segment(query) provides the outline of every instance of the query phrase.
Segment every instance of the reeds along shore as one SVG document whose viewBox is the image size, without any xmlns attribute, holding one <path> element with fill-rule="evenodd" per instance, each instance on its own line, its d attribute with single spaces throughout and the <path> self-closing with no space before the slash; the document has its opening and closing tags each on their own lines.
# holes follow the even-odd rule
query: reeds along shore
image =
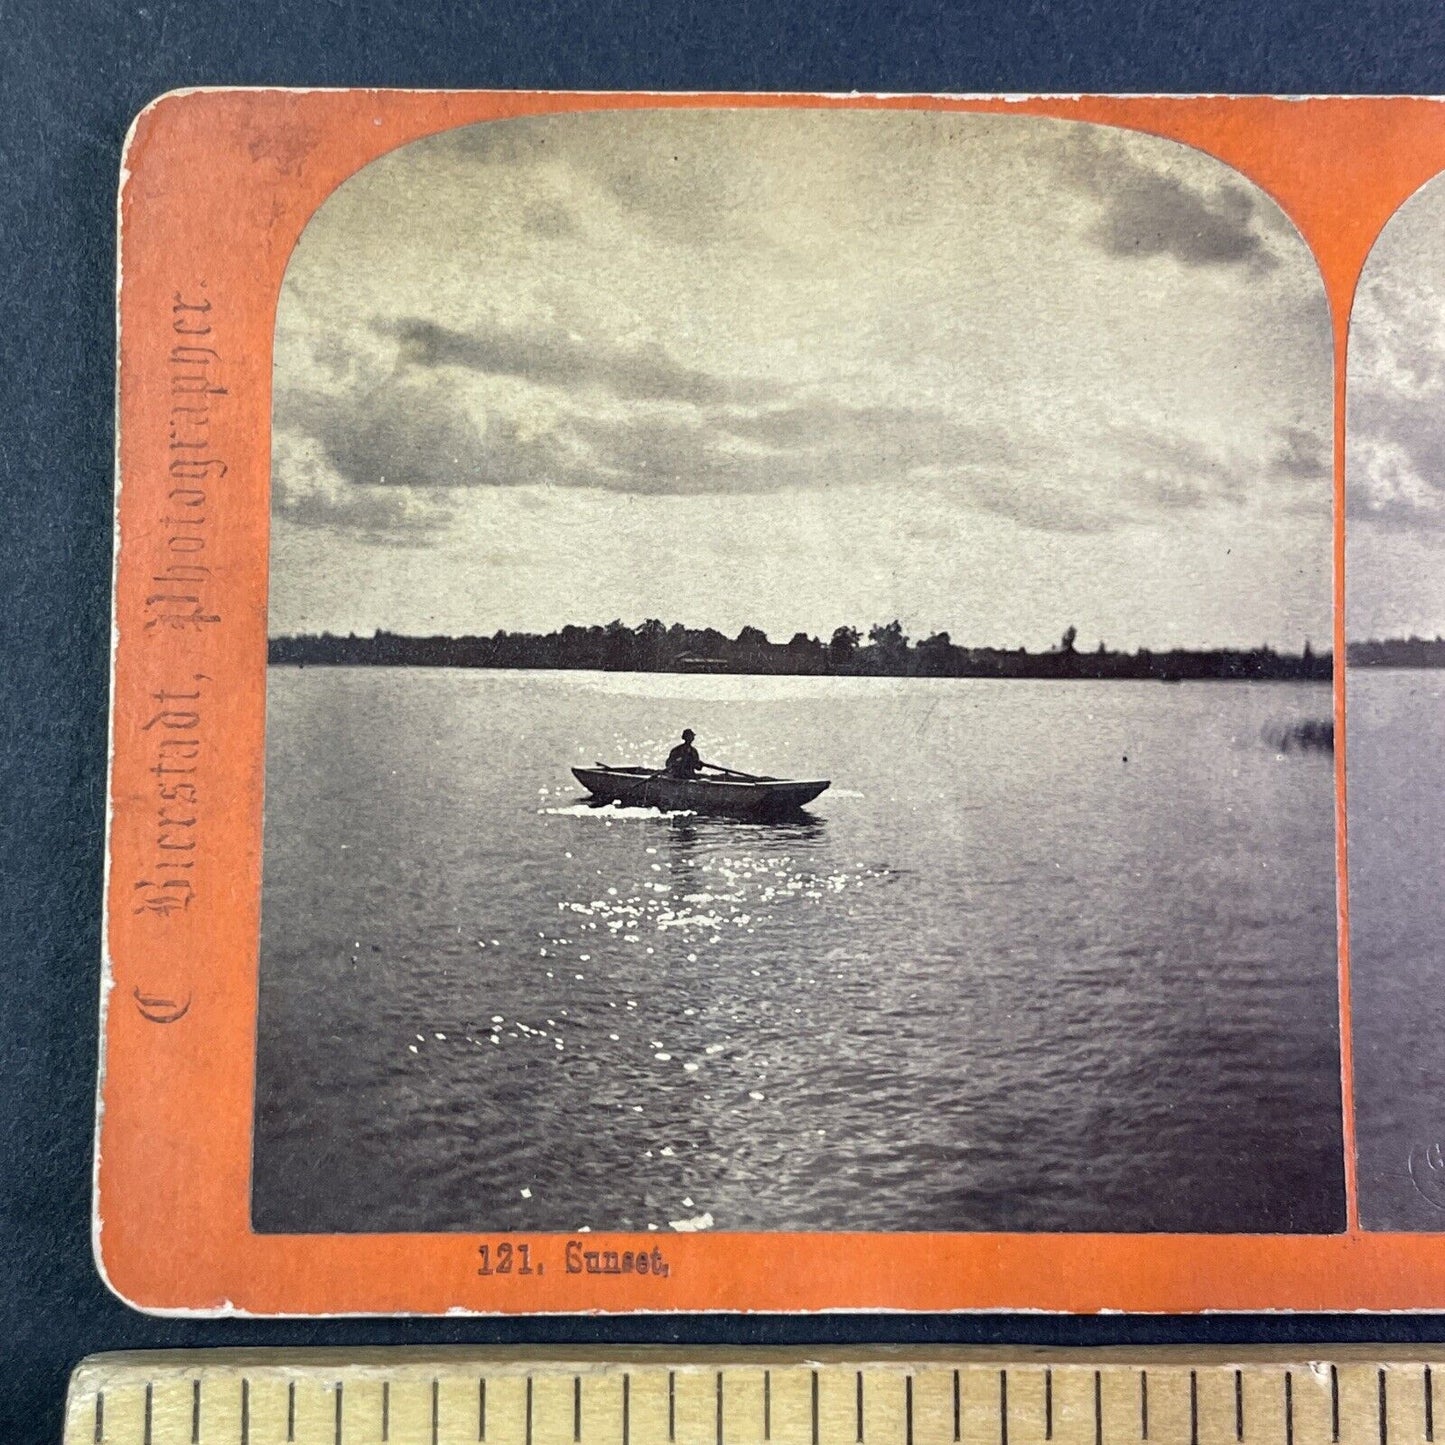
<svg viewBox="0 0 1445 1445">
<path fill-rule="evenodd" d="M 774 642 L 756 628 L 746 627 L 733 639 L 714 629 L 695 629 L 649 621 L 634 629 L 616 621 L 606 626 L 569 626 L 546 635 L 500 631 L 490 636 L 409 636 L 380 630 L 370 636 L 319 634 L 274 637 L 269 642 L 268 660 L 275 664 L 416 666 L 726 674 L 1073 679 L 1330 681 L 1334 672 L 1331 653 L 1313 651 L 1307 642 L 1299 653 L 1282 652 L 1266 645 L 1253 649 L 1110 650 L 1101 642 L 1094 650 L 1079 650 L 1071 627 L 1054 647 L 1044 651 L 961 646 L 943 632 L 912 643 L 898 622 L 871 627 L 866 637 L 853 627 L 838 627 L 828 641 L 799 632 L 786 643 Z"/>
</svg>

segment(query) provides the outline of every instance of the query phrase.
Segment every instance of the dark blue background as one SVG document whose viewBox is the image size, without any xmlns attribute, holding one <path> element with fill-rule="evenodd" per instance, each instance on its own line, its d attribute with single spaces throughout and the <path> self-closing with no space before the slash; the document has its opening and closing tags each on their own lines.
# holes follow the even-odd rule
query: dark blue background
<svg viewBox="0 0 1445 1445">
<path fill-rule="evenodd" d="M 1047 4 L 1040 0 L 950 5 L 937 0 L 680 0 L 652 6 L 608 0 L 369 0 L 292 5 L 270 0 L 158 0 L 121 4 L 0 0 L 0 553 L 5 581 L 0 628 L 0 907 L 0 1442 L 58 1441 L 65 1374 L 87 1352 L 120 1347 L 529 1341 L 988 1341 L 1060 1343 L 1440 1339 L 1441 1319 L 1284 1318 L 1047 1320 L 1036 1318 L 687 1318 L 510 1322 L 185 1323 L 141 1317 L 107 1295 L 91 1264 L 89 1219 L 98 978 L 112 486 L 114 196 L 121 140 L 134 113 L 156 94 L 180 85 L 235 84 L 773 90 L 1445 92 L 1445 7 L 1422 0 L 1338 6 L 1302 0 Z"/>
</svg>

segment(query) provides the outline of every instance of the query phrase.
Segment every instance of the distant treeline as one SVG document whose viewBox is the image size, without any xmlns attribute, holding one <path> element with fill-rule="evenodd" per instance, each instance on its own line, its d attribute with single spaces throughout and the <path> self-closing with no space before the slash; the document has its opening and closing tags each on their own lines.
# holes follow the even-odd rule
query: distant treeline
<svg viewBox="0 0 1445 1445">
<path fill-rule="evenodd" d="M 408 636 L 380 630 L 370 637 L 323 634 L 271 638 L 268 659 L 276 664 L 425 666 L 527 669 L 576 669 L 633 672 L 935 677 L 1329 681 L 1332 675 L 1331 654 L 1313 652 L 1307 642 L 1298 655 L 1264 646 L 1250 650 L 1218 649 L 1120 652 L 1099 644 L 1096 650 L 1079 650 L 1076 629 L 1070 627 L 1054 647 L 1042 652 L 958 645 L 944 631 L 913 643 L 897 621 L 873 626 L 864 637 L 855 627 L 838 627 L 827 642 L 800 632 L 786 642 L 773 642 L 759 629 L 747 626 L 733 639 L 714 629 L 693 629 L 649 619 L 635 629 L 618 622 L 592 627 L 569 626 L 547 635 L 499 631 L 491 636 Z"/>
<path fill-rule="evenodd" d="M 1445 638 L 1423 639 L 1412 635 L 1407 639 L 1373 640 L 1350 643 L 1346 652 L 1350 666 L 1365 667 L 1429 668 L 1445 667 Z"/>
</svg>

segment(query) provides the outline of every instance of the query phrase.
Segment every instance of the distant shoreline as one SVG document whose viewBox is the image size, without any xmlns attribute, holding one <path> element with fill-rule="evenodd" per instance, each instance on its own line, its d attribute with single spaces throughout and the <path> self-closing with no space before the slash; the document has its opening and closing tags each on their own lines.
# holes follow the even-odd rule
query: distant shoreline
<svg viewBox="0 0 1445 1445">
<path fill-rule="evenodd" d="M 1347 649 L 1347 662 L 1351 668 L 1431 669 L 1445 667 L 1445 638 L 1423 639 L 1412 637 L 1407 639 L 1371 640 L 1349 643 Z"/>
<path fill-rule="evenodd" d="M 1326 683 L 1334 678 L 1331 652 L 1281 652 L 1265 646 L 1255 649 L 1186 649 L 1121 651 L 1076 649 L 1073 628 L 1053 648 L 1041 652 L 960 646 L 941 633 L 912 644 L 897 623 L 872 629 L 866 641 L 854 628 L 839 628 L 828 643 L 799 633 L 786 643 L 772 642 L 758 630 L 747 628 L 732 640 L 719 632 L 652 623 L 633 629 L 615 623 L 608 627 L 571 627 L 546 635 L 500 632 L 490 636 L 418 637 L 380 631 L 370 636 L 318 634 L 272 637 L 268 644 L 268 662 L 275 665 L 452 667 L 477 669 L 612 672 L 681 675 L 818 676 L 1158 681 L 1282 681 Z"/>
</svg>

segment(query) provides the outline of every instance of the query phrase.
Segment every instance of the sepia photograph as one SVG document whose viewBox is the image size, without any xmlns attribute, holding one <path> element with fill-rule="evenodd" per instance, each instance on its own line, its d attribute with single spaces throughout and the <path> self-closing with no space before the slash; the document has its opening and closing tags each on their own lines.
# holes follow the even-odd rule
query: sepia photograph
<svg viewBox="0 0 1445 1445">
<path fill-rule="evenodd" d="M 1147 133 L 1024 114 L 708 106 L 548 115 L 470 125 L 402 145 L 351 175 L 314 212 L 289 260 L 274 319 L 264 833 L 251 1206 L 260 1233 L 846 1231 L 1334 1234 L 1345 1227 L 1335 853 L 1331 321 L 1316 260 L 1278 204 L 1222 161 Z M 1350 384 L 1351 896 L 1362 1161 L 1377 1127 L 1380 1218 L 1409 1196 L 1395 1079 L 1367 1128 L 1388 1034 L 1431 1029 L 1417 991 L 1441 908 L 1424 904 L 1435 850 L 1381 823 L 1401 806 L 1434 838 L 1438 693 L 1416 652 L 1445 660 L 1431 418 L 1443 389 L 1438 197 L 1425 194 L 1376 248 L 1353 324 Z M 1445 1091 L 1445 1053 L 1407 1055 Z"/>
<path fill-rule="evenodd" d="M 1360 1216 L 1366 1229 L 1439 1232 L 1445 1225 L 1445 1006 L 1435 989 L 1445 912 L 1440 885 L 1445 827 L 1445 489 L 1445 187 L 1437 178 L 1404 203 L 1376 241 L 1363 272 L 1351 316 L 1348 382 L 1346 577 L 1350 969 Z"/>
</svg>

